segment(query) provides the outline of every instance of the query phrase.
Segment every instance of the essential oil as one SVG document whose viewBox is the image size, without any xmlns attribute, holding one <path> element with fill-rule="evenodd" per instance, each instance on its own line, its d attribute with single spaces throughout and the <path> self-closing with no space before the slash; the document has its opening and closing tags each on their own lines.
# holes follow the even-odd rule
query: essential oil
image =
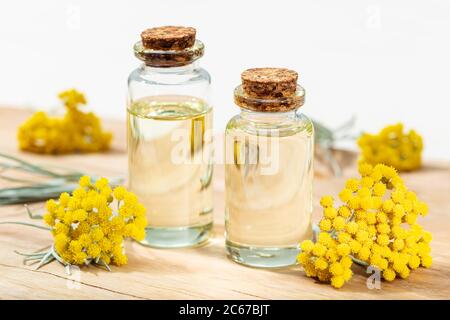
<svg viewBox="0 0 450 320">
<path fill-rule="evenodd" d="M 227 250 L 232 259 L 243 264 L 261 267 L 278 267 L 294 264 L 299 250 L 299 242 L 312 237 L 311 215 L 312 211 L 313 147 L 313 125 L 309 119 L 297 111 L 304 101 L 304 91 L 297 83 L 297 74 L 287 69 L 265 68 L 261 69 L 251 69 L 243 73 L 243 85 L 235 89 L 235 101 L 241 108 L 241 113 L 230 120 L 226 129 L 226 158 L 225 171 L 226 193 L 226 242 Z"/>
<path fill-rule="evenodd" d="M 143 244 L 156 247 L 178 247 L 198 245 L 208 240 L 212 226 L 213 197 L 211 184 L 213 171 L 212 154 L 212 109 L 208 101 L 209 95 L 210 76 L 206 71 L 198 66 L 196 60 L 203 55 L 203 45 L 199 40 L 195 40 L 195 29 L 182 27 L 160 27 L 146 30 L 142 34 L 142 41 L 135 44 L 135 55 L 144 61 L 143 65 L 131 73 L 129 80 L 129 98 L 127 112 L 128 161 L 129 183 L 130 190 L 135 193 L 146 208 L 148 224 Z"/>
</svg>

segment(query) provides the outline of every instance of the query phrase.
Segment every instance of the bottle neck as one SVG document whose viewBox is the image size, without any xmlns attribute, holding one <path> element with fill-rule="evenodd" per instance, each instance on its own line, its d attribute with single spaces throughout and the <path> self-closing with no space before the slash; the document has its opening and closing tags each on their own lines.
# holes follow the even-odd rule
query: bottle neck
<svg viewBox="0 0 450 320">
<path fill-rule="evenodd" d="M 193 62 L 182 66 L 166 67 L 158 67 L 146 65 L 144 62 L 141 66 L 142 70 L 146 73 L 167 73 L 165 74 L 176 73 L 178 74 L 183 73 L 189 73 L 199 68 L 198 60 Z"/>
<path fill-rule="evenodd" d="M 254 122 L 275 123 L 283 122 L 289 120 L 295 119 L 298 115 L 298 109 L 285 112 L 260 112 L 249 110 L 242 107 L 240 115 L 243 119 Z"/>
</svg>

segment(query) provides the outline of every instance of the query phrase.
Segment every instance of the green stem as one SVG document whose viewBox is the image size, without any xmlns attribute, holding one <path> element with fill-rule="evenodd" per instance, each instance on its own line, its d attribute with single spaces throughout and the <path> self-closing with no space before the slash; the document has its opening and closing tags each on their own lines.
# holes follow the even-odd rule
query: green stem
<svg viewBox="0 0 450 320">
<path fill-rule="evenodd" d="M 26 203 L 24 206 L 27 212 L 30 219 L 41 219 L 44 217 L 41 215 L 33 215 L 33 214 L 29 208 L 29 207 Z"/>
<path fill-rule="evenodd" d="M 351 255 L 350 256 L 353 262 L 361 266 L 368 267 L 369 265 L 368 263 L 362 260 L 358 259 Z"/>
<path fill-rule="evenodd" d="M 6 154 L 0 153 L 0 157 L 6 158 L 6 159 L 14 161 L 22 165 L 23 167 L 28 168 L 34 171 L 35 172 L 54 177 L 59 177 L 60 175 L 36 165 L 32 164 L 28 162 L 12 156 Z"/>
<path fill-rule="evenodd" d="M 45 256 L 41 259 L 39 263 L 36 267 L 35 270 L 37 270 L 43 266 L 54 260 L 54 257 L 52 256 L 52 252 L 50 249 Z"/>
<path fill-rule="evenodd" d="M 12 221 L 11 222 L 7 221 L 5 222 L 0 222 L 0 224 L 14 224 L 30 226 L 41 229 L 49 231 L 52 229 L 47 227 L 24 222 Z"/>
<path fill-rule="evenodd" d="M 15 253 L 22 256 L 29 257 L 43 256 L 44 255 L 48 252 L 47 251 L 43 252 L 29 254 L 20 252 L 16 250 L 14 250 L 14 254 Z"/>
<path fill-rule="evenodd" d="M 53 257 L 59 262 L 63 265 L 66 266 L 70 265 L 66 262 L 59 256 L 54 247 L 54 245 L 52 245 L 50 250 L 51 250 Z"/>
</svg>

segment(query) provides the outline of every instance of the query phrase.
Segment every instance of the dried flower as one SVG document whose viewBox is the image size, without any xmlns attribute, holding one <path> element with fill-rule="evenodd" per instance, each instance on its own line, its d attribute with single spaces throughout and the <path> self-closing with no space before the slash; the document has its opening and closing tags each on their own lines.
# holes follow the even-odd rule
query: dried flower
<svg viewBox="0 0 450 320">
<path fill-rule="evenodd" d="M 358 144 L 361 150 L 361 161 L 374 165 L 380 163 L 393 167 L 400 171 L 409 171 L 417 169 L 421 166 L 421 158 L 423 147 L 422 137 L 415 131 L 411 129 L 407 134 L 403 129 L 403 124 L 399 124 L 386 126 L 377 134 L 372 134 L 364 133 L 358 140 Z"/>
<path fill-rule="evenodd" d="M 81 172 L 48 166 L 39 165 L 7 154 L 0 153 L 0 179 L 15 183 L 10 187 L 0 188 L 0 205 L 6 205 L 42 201 L 53 198 L 58 198 L 61 193 L 73 191 L 77 186 L 77 182 L 84 174 Z M 121 184 L 123 179 L 119 178 L 111 178 L 111 184 L 115 186 Z"/>
<path fill-rule="evenodd" d="M 43 217 L 44 222 L 50 227 L 54 240 L 52 247 L 49 251 L 31 255 L 26 255 L 28 260 L 40 260 L 37 268 L 56 259 L 63 264 L 68 266 L 72 265 L 95 264 L 104 265 L 109 271 L 109 264 L 122 265 L 127 263 L 127 257 L 124 252 L 123 245 L 124 239 L 128 237 L 137 240 L 144 240 L 147 222 L 145 214 L 145 207 L 139 203 L 136 196 L 121 186 L 112 190 L 106 178 L 100 178 L 93 185 L 89 176 L 82 176 L 79 182 L 79 187 L 70 194 L 66 193 L 61 194 L 58 201 L 48 200 L 46 204 L 47 211 Z M 117 202 L 117 211 L 113 210 L 113 201 Z"/>
<path fill-rule="evenodd" d="M 431 266 L 432 261 L 430 250 L 431 233 L 423 230 L 416 220 L 419 215 L 424 216 L 429 212 L 426 203 L 419 200 L 414 192 L 408 190 L 394 168 L 381 164 L 374 166 L 362 162 L 359 166 L 360 179 L 349 179 L 339 195 L 343 205 L 333 208 L 334 200 L 331 196 L 324 196 L 320 202 L 323 208 L 324 215 L 319 224 L 320 229 L 316 244 L 309 240 L 303 241 L 300 246 L 301 252 L 298 257 L 298 261 L 304 268 L 307 276 L 317 278 L 321 281 L 331 283 L 333 287 L 340 288 L 352 277 L 351 267 L 353 262 L 367 266 L 371 265 L 380 269 L 385 280 L 392 281 L 398 276 L 402 278 L 408 278 L 410 271 L 422 266 L 426 268 Z"/>
<path fill-rule="evenodd" d="M 60 154 L 78 152 L 92 152 L 103 151 L 109 149 L 112 137 L 111 133 L 102 131 L 100 119 L 92 112 L 86 113 L 79 110 L 79 105 L 86 105 L 86 100 L 83 94 L 73 89 L 59 93 L 59 97 L 66 108 L 66 113 L 63 118 L 50 117 L 44 112 L 37 112 L 20 126 L 18 130 L 18 139 L 20 149 L 37 153 L 54 154 Z"/>
</svg>

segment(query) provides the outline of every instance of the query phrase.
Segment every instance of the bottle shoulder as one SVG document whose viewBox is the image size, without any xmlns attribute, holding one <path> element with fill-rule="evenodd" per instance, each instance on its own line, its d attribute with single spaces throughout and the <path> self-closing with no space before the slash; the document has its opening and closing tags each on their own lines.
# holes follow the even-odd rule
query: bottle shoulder
<svg viewBox="0 0 450 320">
<path fill-rule="evenodd" d="M 244 134 L 255 135 L 273 135 L 276 131 L 279 136 L 288 136 L 300 134 L 302 136 L 308 138 L 313 138 L 314 132 L 314 127 L 312 121 L 305 115 L 301 113 L 296 113 L 291 116 L 274 120 L 269 114 L 265 120 L 264 116 L 256 121 L 243 116 L 239 114 L 231 118 L 227 124 L 226 129 L 226 134 L 231 134 L 234 132 L 240 132 Z"/>
<path fill-rule="evenodd" d="M 128 77 L 128 84 L 130 85 L 135 82 L 139 83 L 143 83 L 151 85 L 181 85 L 202 83 L 208 86 L 211 82 L 211 77 L 208 71 L 200 67 L 182 69 L 184 68 L 149 68 L 144 66 L 140 66 L 133 70 Z"/>
</svg>

